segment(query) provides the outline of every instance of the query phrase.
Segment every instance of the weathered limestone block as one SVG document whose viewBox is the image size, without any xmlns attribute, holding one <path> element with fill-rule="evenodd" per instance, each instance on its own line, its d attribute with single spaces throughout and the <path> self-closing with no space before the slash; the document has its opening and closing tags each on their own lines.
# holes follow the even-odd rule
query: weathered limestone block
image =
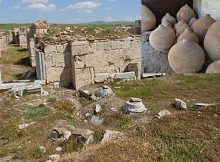
<svg viewBox="0 0 220 162">
<path fill-rule="evenodd" d="M 96 46 L 96 50 L 99 51 L 104 51 L 104 42 L 97 42 Z"/>
<path fill-rule="evenodd" d="M 73 75 L 73 84 L 75 89 L 77 90 L 85 86 L 87 86 L 93 84 L 94 84 L 94 73 L 93 68 L 86 68 L 84 69 L 72 69 L 74 70 Z"/>
<path fill-rule="evenodd" d="M 103 83 L 109 80 L 110 78 L 110 74 L 108 73 L 102 73 L 98 74 L 95 74 L 95 77 L 94 78 L 96 83 Z"/>
<path fill-rule="evenodd" d="M 49 53 L 45 53 L 45 66 L 48 67 L 53 67 L 53 56 L 57 53 L 54 52 L 50 54 Z"/>
<path fill-rule="evenodd" d="M 111 43 L 112 42 L 108 41 L 104 43 L 104 50 L 110 51 L 111 49 Z"/>
<path fill-rule="evenodd" d="M 116 73 L 114 79 L 117 79 L 115 80 L 120 79 L 135 79 L 136 78 L 135 73 L 136 72 L 127 72 L 123 73 Z"/>
<path fill-rule="evenodd" d="M 122 45 L 122 41 L 116 41 L 117 50 L 118 49 L 122 49 L 123 48 Z"/>
<path fill-rule="evenodd" d="M 63 53 L 64 52 L 64 48 L 63 45 L 58 45 L 57 44 L 56 49 L 58 53 Z"/>
<path fill-rule="evenodd" d="M 70 68 L 58 67 L 48 67 L 50 68 L 46 68 L 46 77 L 47 83 L 59 82 L 60 84 L 60 86 L 64 87 L 68 87 L 70 86 L 72 82 L 71 79 L 72 81 L 71 74 L 71 70 Z"/>
<path fill-rule="evenodd" d="M 122 42 L 122 47 L 125 49 L 130 49 L 131 47 L 131 42 L 126 40 L 127 41 Z"/>
<path fill-rule="evenodd" d="M 72 53 L 75 55 L 84 55 L 85 54 L 83 50 L 83 47 L 81 46 L 73 46 L 72 49 L 73 47 Z"/>
<path fill-rule="evenodd" d="M 65 67 L 65 57 L 64 59 L 65 55 L 62 53 L 54 53 L 52 56 L 52 67 Z"/>
<path fill-rule="evenodd" d="M 56 53 L 57 52 L 56 47 L 55 45 L 48 45 L 50 46 L 46 46 L 44 52 L 46 54 L 51 54 L 55 52 Z"/>
<path fill-rule="evenodd" d="M 119 41 L 111 41 L 111 49 L 114 50 L 117 48 L 117 42 Z"/>
<path fill-rule="evenodd" d="M 107 54 L 105 52 L 97 51 L 96 53 L 88 55 L 85 56 L 85 66 L 88 67 L 92 67 L 99 68 L 99 67 L 103 68 L 103 67 L 108 65 L 107 58 Z"/>
</svg>

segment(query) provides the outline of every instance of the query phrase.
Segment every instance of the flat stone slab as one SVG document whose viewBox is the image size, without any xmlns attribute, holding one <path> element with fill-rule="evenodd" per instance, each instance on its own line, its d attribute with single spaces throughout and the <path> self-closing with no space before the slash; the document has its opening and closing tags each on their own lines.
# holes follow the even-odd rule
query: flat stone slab
<svg viewBox="0 0 220 162">
<path fill-rule="evenodd" d="M 98 74 L 95 74 L 95 75 L 94 79 L 96 83 L 103 83 L 107 81 L 108 81 L 108 80 L 110 76 L 110 74 L 108 73 L 102 73 Z"/>
<path fill-rule="evenodd" d="M 114 79 L 117 79 L 115 80 L 120 79 L 135 79 L 136 75 L 135 77 L 135 72 L 127 72 L 123 73 L 116 73 Z"/>
<path fill-rule="evenodd" d="M 159 77 L 163 77 L 167 74 L 165 73 L 143 73 L 142 76 L 142 78 L 152 78 Z"/>
</svg>

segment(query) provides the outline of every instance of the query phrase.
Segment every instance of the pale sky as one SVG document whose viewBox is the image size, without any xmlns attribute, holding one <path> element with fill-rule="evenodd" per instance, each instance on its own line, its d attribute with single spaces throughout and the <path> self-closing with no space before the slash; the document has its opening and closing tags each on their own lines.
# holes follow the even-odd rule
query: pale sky
<svg viewBox="0 0 220 162">
<path fill-rule="evenodd" d="M 30 23 L 34 21 L 39 20 L 45 19 L 52 23 L 76 23 L 98 21 L 133 21 L 136 19 L 140 19 L 140 1 L 136 0 L 0 0 L 0 23 Z"/>
</svg>

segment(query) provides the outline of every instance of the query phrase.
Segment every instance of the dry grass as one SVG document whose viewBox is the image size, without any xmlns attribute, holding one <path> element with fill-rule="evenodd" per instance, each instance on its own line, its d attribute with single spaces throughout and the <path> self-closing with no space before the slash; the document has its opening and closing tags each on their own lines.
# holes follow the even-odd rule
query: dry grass
<svg viewBox="0 0 220 162">
<path fill-rule="evenodd" d="M 26 96 L 18 102 L 13 99 L 0 101 L 0 157 L 6 156 L 12 153 L 16 155 L 15 159 L 23 161 L 46 161 L 48 156 L 56 153 L 55 148 L 59 146 L 64 147 L 61 156 L 67 160 L 72 161 L 91 161 L 98 162 L 104 161 L 108 162 L 121 161 L 181 161 L 220 161 L 220 153 L 219 149 L 220 143 L 220 106 L 211 107 L 201 112 L 193 111 L 189 110 L 182 112 L 176 110 L 171 106 L 172 102 L 175 97 L 185 99 L 187 103 L 198 102 L 219 103 L 220 75 L 175 75 L 160 79 L 145 80 L 134 82 L 115 83 L 110 85 L 117 95 L 109 99 L 98 101 L 81 108 L 78 110 L 82 115 L 88 112 L 92 113 L 95 104 L 99 103 L 103 108 L 101 115 L 105 120 L 102 126 L 94 126 L 81 120 L 75 116 L 76 110 L 74 103 L 57 97 L 48 97 L 48 106 L 40 105 L 36 107 L 31 107 L 24 103 L 31 100 L 41 98 L 38 96 Z M 95 142 L 90 146 L 83 148 L 75 143 L 74 139 L 65 143 L 53 142 L 48 139 L 48 134 L 55 124 L 59 119 L 66 120 L 70 124 L 76 127 L 90 129 L 94 131 Z M 124 100 L 127 100 L 130 96 L 142 98 L 144 102 L 148 107 L 152 114 L 125 115 L 120 112 L 113 112 L 109 109 L 113 107 L 119 109 L 123 104 Z M 108 143 L 101 145 L 99 144 L 106 129 L 123 131 L 126 137 L 125 139 Z M 150 121 L 154 114 L 163 109 L 169 109 L 173 115 L 159 119 Z M 32 122 L 37 122 L 24 130 L 18 130 L 18 125 L 24 123 L 29 123 Z M 44 146 L 48 149 L 46 154 L 39 153 L 38 146 Z M 93 87 L 97 88 L 97 84 Z"/>
<path fill-rule="evenodd" d="M 29 63 L 28 53 L 26 49 L 21 48 L 16 45 L 9 45 L 7 49 L 4 51 L 2 51 L 2 56 L 0 60 L 0 64 L 2 64 L 2 79 L 5 81 L 7 81 L 19 79 L 22 74 L 27 71 L 30 70 Z"/>
</svg>

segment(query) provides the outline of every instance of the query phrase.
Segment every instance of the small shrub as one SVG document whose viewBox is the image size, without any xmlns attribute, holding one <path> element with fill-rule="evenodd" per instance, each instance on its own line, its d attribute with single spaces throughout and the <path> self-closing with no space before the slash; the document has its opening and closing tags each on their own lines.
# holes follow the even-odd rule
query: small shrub
<svg viewBox="0 0 220 162">
<path fill-rule="evenodd" d="M 38 159 L 42 158 L 43 154 L 43 152 L 39 149 L 41 148 L 38 147 L 34 148 L 30 154 L 33 158 Z"/>
<path fill-rule="evenodd" d="M 52 110 L 46 106 L 42 104 L 38 106 L 30 109 L 28 110 L 27 114 L 29 118 L 35 118 L 33 117 L 43 116 L 50 115 L 52 112 Z"/>
<path fill-rule="evenodd" d="M 117 124 L 118 127 L 124 129 L 128 129 L 132 127 L 132 126 L 129 120 L 127 119 L 121 119 L 123 120 L 119 120 Z"/>
</svg>

